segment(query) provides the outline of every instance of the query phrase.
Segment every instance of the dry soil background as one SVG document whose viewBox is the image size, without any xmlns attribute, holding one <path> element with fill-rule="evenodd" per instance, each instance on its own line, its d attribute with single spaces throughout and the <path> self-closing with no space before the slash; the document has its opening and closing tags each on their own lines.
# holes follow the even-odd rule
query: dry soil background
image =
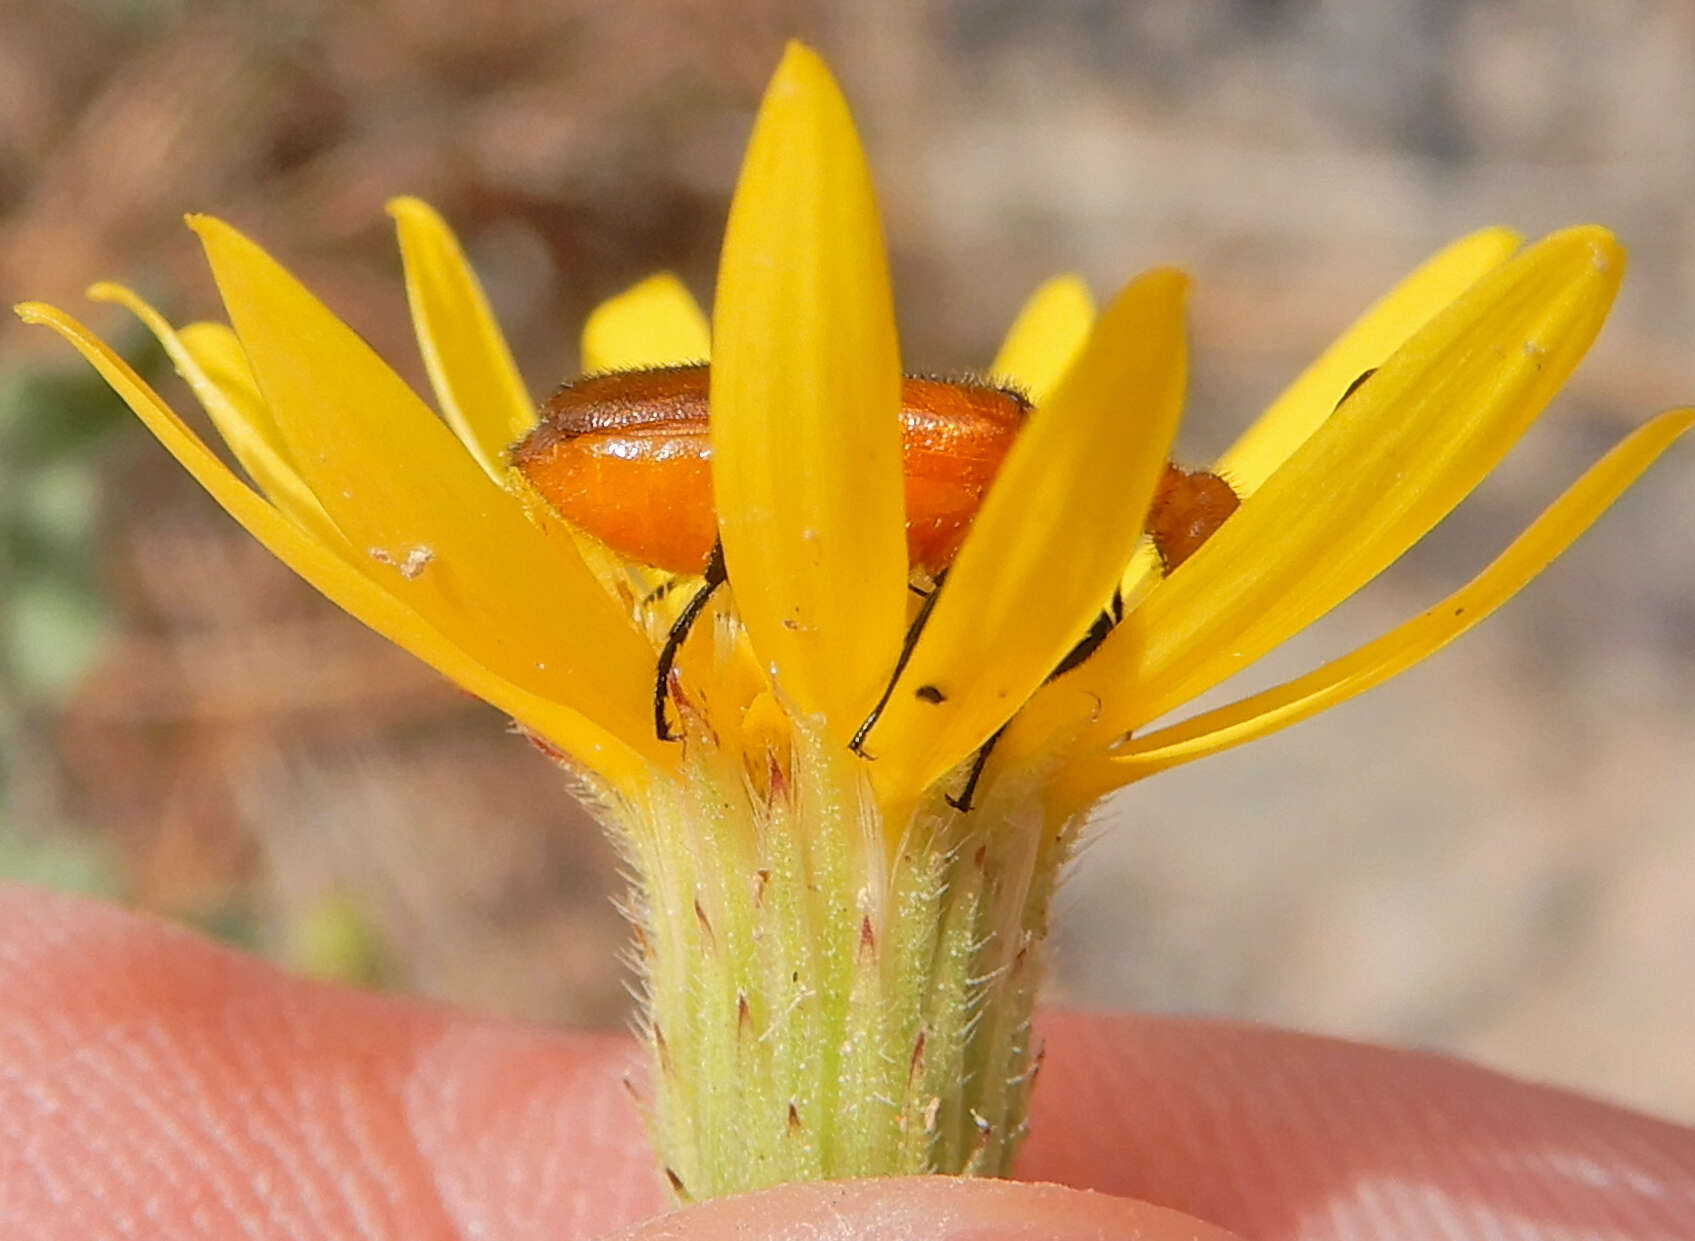
<svg viewBox="0 0 1695 1241">
<path fill-rule="evenodd" d="M 822 47 L 844 79 L 878 168 L 909 362 L 942 371 L 983 363 L 1023 294 L 1053 270 L 1079 269 L 1102 291 L 1143 265 L 1175 262 L 1193 270 L 1194 393 L 1183 449 L 1195 461 L 1217 450 L 1358 307 L 1444 240 L 1488 222 L 1535 232 L 1586 219 L 1612 224 L 1634 249 L 1633 276 L 1603 342 L 1549 416 L 1486 489 L 1376 587 L 1251 678 L 1260 685 L 1373 635 L 1459 584 L 1633 421 L 1695 394 L 1695 10 L 1681 3 L 1201 2 L 787 6 L 773 3 L 233 3 L 13 0 L 0 7 L 0 295 L 70 302 L 96 276 L 133 281 L 182 318 L 214 306 L 181 211 L 215 211 L 250 229 L 417 378 L 383 199 L 401 191 L 429 197 L 461 230 L 538 392 L 572 371 L 575 327 L 593 301 L 664 265 L 709 296 L 717 237 L 752 107 L 785 35 L 801 32 Z M 1054 995 L 1077 1003 L 1219 1013 L 1446 1049 L 1695 1120 L 1695 452 L 1685 446 L 1505 613 L 1424 668 L 1350 706 L 1252 748 L 1150 781 L 1112 802 L 1061 903 Z M 546 764 L 489 713 L 343 618 L 237 532 L 143 434 L 117 421 L 69 449 L 15 451 L 0 468 L 12 522 L 0 571 L 9 613 L 0 866 L 83 885 L 201 923 L 294 961 L 529 1018 L 609 1024 L 623 1019 L 614 864 Z M 10 442 L 28 445 L 57 411 L 19 398 L 58 386 L 109 416 L 50 338 L 10 327 L 2 335 Z M 101 640 L 61 653 L 68 615 Z"/>
</svg>

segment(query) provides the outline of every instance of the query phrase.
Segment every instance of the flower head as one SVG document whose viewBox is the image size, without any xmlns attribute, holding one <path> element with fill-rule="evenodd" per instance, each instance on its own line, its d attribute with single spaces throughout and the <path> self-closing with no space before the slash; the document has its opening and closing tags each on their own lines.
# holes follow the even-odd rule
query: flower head
<svg viewBox="0 0 1695 1241">
<path fill-rule="evenodd" d="M 730 213 L 711 325 L 673 277 L 655 277 L 596 310 L 583 331 L 584 368 L 596 373 L 710 361 L 709 491 L 727 584 L 681 635 L 677 618 L 695 593 L 567 523 L 509 453 L 535 426 L 536 411 L 453 235 L 423 203 L 395 201 L 406 282 L 439 418 L 367 345 L 260 248 L 224 222 L 193 217 L 230 319 L 175 329 L 127 290 L 100 284 L 92 295 L 126 303 L 156 332 L 254 486 L 240 481 L 114 353 L 63 312 L 32 303 L 19 311 L 69 338 L 233 517 L 342 607 L 514 717 L 582 774 L 637 863 L 659 1077 L 656 1126 L 675 1183 L 692 1193 L 786 1177 L 926 1167 L 997 1169 L 1016 1140 L 1032 1058 L 1025 1025 L 1052 878 L 1085 809 L 1114 787 L 1282 727 L 1364 690 L 1429 654 L 1496 608 L 1572 541 L 1693 419 L 1688 410 L 1662 415 L 1625 439 L 1471 583 L 1388 635 L 1293 682 L 1175 724 L 1149 728 L 1330 611 L 1395 560 L 1469 494 L 1534 420 L 1595 338 L 1625 269 L 1622 248 L 1601 228 L 1574 228 L 1525 247 L 1507 230 L 1483 230 L 1442 251 L 1369 310 L 1213 466 L 1242 503 L 1179 567 L 1162 562 L 1144 532 L 1180 417 L 1185 381 L 1184 276 L 1162 269 L 1135 278 L 1096 315 L 1082 282 L 1063 276 L 1034 293 L 987 372 L 1032 405 L 947 570 L 914 596 L 902 431 L 903 369 L 872 182 L 846 106 L 816 55 L 792 45 L 763 102 Z M 758 1060 L 758 1120 L 710 1122 L 717 1072 L 743 1083 Z M 655 665 L 669 637 L 677 655 L 654 720 Z M 728 1174 L 732 1140 L 758 1152 L 755 1172 Z M 655 524 L 701 517 L 656 502 L 635 516 Z M 665 711 L 678 712 L 683 741 L 663 739 Z"/>
</svg>

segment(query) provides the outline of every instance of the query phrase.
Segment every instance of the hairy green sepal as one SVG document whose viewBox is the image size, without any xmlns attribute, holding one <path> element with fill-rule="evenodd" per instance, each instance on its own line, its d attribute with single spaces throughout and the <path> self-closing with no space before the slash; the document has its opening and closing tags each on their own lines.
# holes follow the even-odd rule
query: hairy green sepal
<svg viewBox="0 0 1695 1241">
<path fill-rule="evenodd" d="M 632 916 L 637 928 L 653 1072 L 643 1095 L 657 1152 L 677 1197 L 694 1200 L 799 1180 L 925 1173 L 1005 1175 L 1021 1137 L 1038 1058 L 1030 1023 L 1050 899 L 1069 830 L 1044 820 L 1034 780 L 998 779 L 974 809 L 961 814 L 936 789 L 893 842 L 856 758 L 799 724 L 784 755 L 768 757 L 760 771 L 692 737 L 680 779 L 657 782 L 641 803 L 611 802 L 604 813 L 636 870 Z"/>
</svg>

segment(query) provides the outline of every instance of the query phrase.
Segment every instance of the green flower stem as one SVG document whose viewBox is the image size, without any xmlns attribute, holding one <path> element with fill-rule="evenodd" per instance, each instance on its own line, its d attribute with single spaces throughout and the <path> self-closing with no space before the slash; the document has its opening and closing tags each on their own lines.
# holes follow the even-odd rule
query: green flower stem
<svg viewBox="0 0 1695 1241">
<path fill-rule="evenodd" d="M 1051 895 L 1068 836 L 1042 814 L 1035 783 L 1000 778 L 975 809 L 962 815 L 935 792 L 918 810 L 894 859 L 861 766 L 832 743 L 797 727 L 783 762 L 761 755 L 760 771 L 693 738 L 683 778 L 651 789 L 645 803 L 608 806 L 607 815 L 638 873 L 635 910 L 654 1066 L 648 1115 L 659 1155 L 678 1198 L 693 1200 L 798 1180 L 919 1173 L 1004 1175 L 1023 1133 L 1036 1060 L 1030 1025 Z"/>
</svg>

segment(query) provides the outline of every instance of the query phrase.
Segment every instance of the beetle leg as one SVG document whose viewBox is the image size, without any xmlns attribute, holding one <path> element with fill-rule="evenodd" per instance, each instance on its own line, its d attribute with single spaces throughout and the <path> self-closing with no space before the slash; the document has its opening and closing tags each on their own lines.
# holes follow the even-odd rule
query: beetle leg
<svg viewBox="0 0 1695 1241">
<path fill-rule="evenodd" d="M 688 579 L 688 575 L 678 574 L 667 578 L 652 589 L 641 599 L 641 604 L 645 607 L 651 606 L 661 601 Z"/>
<path fill-rule="evenodd" d="M 1121 589 L 1115 588 L 1108 606 L 1096 616 L 1087 632 L 1046 678 L 1051 681 L 1078 666 L 1094 653 L 1123 618 L 1123 599 Z"/>
<path fill-rule="evenodd" d="M 1124 611 L 1121 590 L 1116 587 L 1108 606 L 1098 615 L 1085 635 L 1061 661 L 1046 679 L 1051 681 L 1080 664 L 1093 653 L 1122 619 Z M 944 794 L 946 802 L 962 813 L 971 810 L 976 791 L 990 756 L 1008 726 L 1003 723 L 978 750 L 959 797 Z"/>
<path fill-rule="evenodd" d="M 671 731 L 666 715 L 667 690 L 669 679 L 682 644 L 714 592 L 728 580 L 721 542 L 715 541 L 704 571 L 704 581 L 672 624 L 659 656 L 655 682 L 653 703 L 656 737 L 662 741 L 678 740 L 680 735 Z"/>
<path fill-rule="evenodd" d="M 909 628 L 893 673 L 881 697 L 851 739 L 849 748 L 863 756 L 865 740 L 892 696 L 894 687 L 909 659 L 938 596 L 944 573 L 938 574 L 934 589 L 924 597 L 924 601 Z M 1051 680 L 1077 666 L 1094 652 L 1123 617 L 1123 601 L 1121 591 L 1116 587 L 1108 606 L 1098 615 L 1088 631 L 1046 679 Z M 989 753 L 1004 730 L 1004 725 L 980 749 L 965 790 L 957 801 L 949 796 L 949 802 L 962 810 L 969 809 L 971 799 Z"/>
<path fill-rule="evenodd" d="M 944 794 L 944 798 L 953 808 L 962 813 L 968 812 L 972 807 L 977 788 L 991 754 L 1008 726 L 1003 723 L 977 751 L 965 784 L 958 798 Z"/>
<path fill-rule="evenodd" d="M 933 586 L 928 593 L 920 592 L 909 584 L 909 588 L 923 595 L 923 602 L 908 629 L 896 665 L 879 700 L 858 728 L 850 741 L 849 750 L 865 757 L 863 746 L 867 736 L 880 717 L 894 691 L 895 685 L 908 662 L 938 597 L 945 575 L 944 570 L 935 575 Z"/>
<path fill-rule="evenodd" d="M 1361 386 L 1375 374 L 1378 368 L 1374 367 L 1364 371 L 1350 383 L 1336 403 L 1335 408 L 1339 409 Z"/>
</svg>

